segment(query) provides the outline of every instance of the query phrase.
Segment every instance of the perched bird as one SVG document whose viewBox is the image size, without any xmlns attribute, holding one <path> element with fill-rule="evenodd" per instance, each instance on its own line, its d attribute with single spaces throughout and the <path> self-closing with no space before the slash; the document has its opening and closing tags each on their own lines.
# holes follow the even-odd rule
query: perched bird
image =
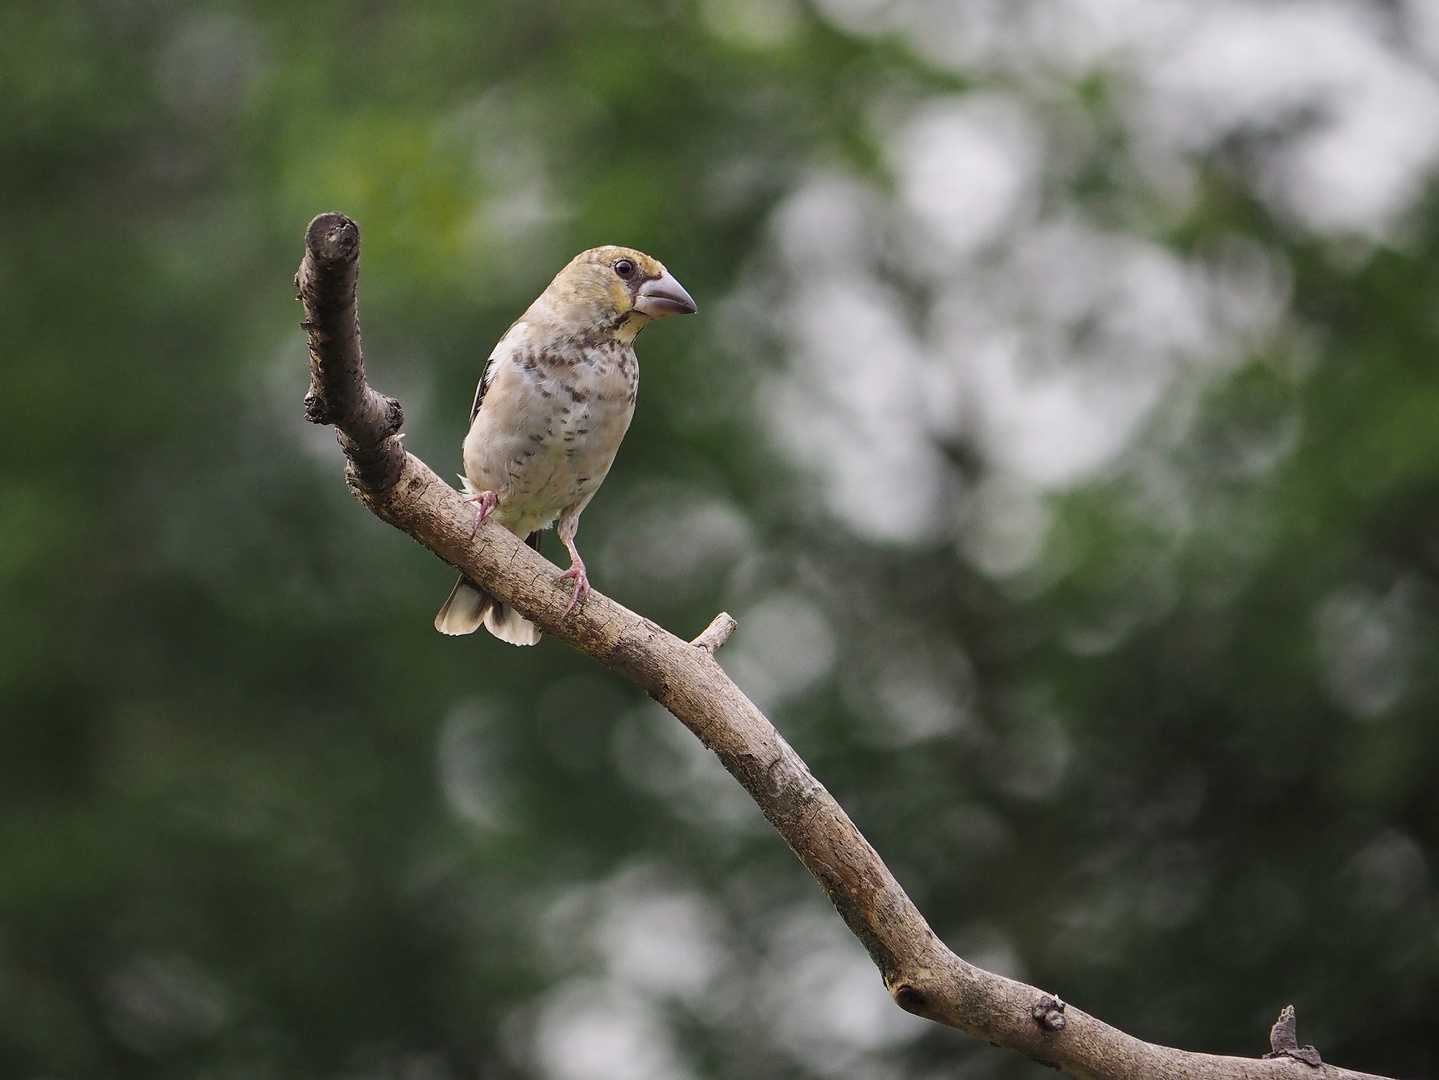
<svg viewBox="0 0 1439 1080">
<path fill-rule="evenodd" d="M 658 261 L 629 247 L 605 246 L 582 252 L 571 261 L 497 343 L 480 380 L 463 449 L 464 486 L 477 507 L 476 527 L 491 516 L 538 551 L 541 530 L 555 523 L 572 561 L 562 578 L 574 581 L 568 614 L 590 588 L 585 568 L 574 542 L 579 516 L 604 480 L 631 421 L 637 395 L 638 365 L 632 341 L 649 321 L 698 310 L 688 293 Z M 482 623 L 499 639 L 518 645 L 537 644 L 541 634 L 533 624 L 462 576 L 435 618 L 435 629 L 450 636 L 472 633 Z"/>
</svg>

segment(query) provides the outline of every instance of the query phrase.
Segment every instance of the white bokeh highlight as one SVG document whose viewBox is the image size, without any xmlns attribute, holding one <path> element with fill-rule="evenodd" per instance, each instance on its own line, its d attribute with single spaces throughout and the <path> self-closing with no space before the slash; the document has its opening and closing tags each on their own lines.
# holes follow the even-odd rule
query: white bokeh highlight
<svg viewBox="0 0 1439 1080">
<path fill-rule="evenodd" d="M 775 928 L 760 979 L 761 1004 L 774 1040 L 797 1060 L 824 1076 L 852 1076 L 866 1056 L 896 1049 L 917 1038 L 930 1024 L 896 1008 L 870 958 L 828 907 L 817 905 L 802 905 L 784 914 Z"/>
<path fill-rule="evenodd" d="M 481 700 L 470 700 L 457 705 L 448 713 L 440 727 L 436 748 L 436 764 L 441 790 L 452 813 L 471 826 L 487 831 L 499 829 L 504 824 L 505 772 L 499 756 L 493 706 Z"/>
<path fill-rule="evenodd" d="M 1184 255 L 1158 238 L 1193 207 L 1197 161 L 1224 146 L 1236 179 L 1299 229 L 1334 243 L 1337 259 L 1402 239 L 1404 218 L 1439 161 L 1439 20 L 1431 5 L 1237 0 L 818 0 L 820 14 L 851 33 L 901 37 L 925 58 L 992 87 L 897 101 L 877 94 L 873 122 L 892 188 L 826 167 L 800 179 L 773 215 L 768 265 L 773 284 L 746 297 L 763 308 L 786 363 L 760 389 L 774 441 L 811 476 L 826 514 L 861 538 L 880 543 L 927 543 L 953 537 L 976 566 L 1000 579 L 1022 573 L 1041 556 L 1048 527 L 1047 498 L 1112 470 L 1166 404 L 1276 338 L 1294 338 L 1284 260 L 1243 238 L 1219 238 L 1215 249 Z M 1065 186 L 1097 134 L 1065 86 L 1095 71 L 1109 74 L 1107 111 L 1122 131 L 1121 168 L 1131 219 L 1094 213 Z M 947 451 L 958 446 L 980 454 L 985 486 L 974 492 Z"/>
<path fill-rule="evenodd" d="M 726 648 L 724 663 L 731 677 L 761 710 L 777 707 L 807 691 L 832 670 L 838 653 L 835 633 L 821 608 L 801 593 L 785 590 L 772 592 L 737 616 L 742 629 Z"/>
<path fill-rule="evenodd" d="M 1321 681 L 1332 701 L 1356 719 L 1370 721 L 1379 719 L 1397 703 L 1407 685 L 1414 648 L 1413 632 L 1415 583 L 1405 579 L 1382 595 L 1361 585 L 1348 585 L 1335 590 L 1321 602 L 1315 614 L 1316 650 Z"/>
<path fill-rule="evenodd" d="M 725 961 L 722 920 L 713 903 L 700 892 L 675 883 L 652 865 L 633 865 L 600 883 L 568 889 L 557 896 L 541 917 L 540 936 L 557 964 L 584 967 L 562 982 L 537 1005 L 528 1040 L 520 1055 L 538 1065 L 541 1074 L 554 1080 L 683 1080 L 695 1074 L 676 1046 L 669 1024 L 675 1007 L 703 1008 Z"/>
<path fill-rule="evenodd" d="M 767 1060 L 788 1059 L 807 1076 L 862 1078 L 892 1076 L 893 1054 L 924 1034 L 930 1024 L 896 1008 L 865 951 L 817 894 L 778 904 L 745 933 L 747 950 L 734 941 L 727 912 L 718 901 L 654 864 L 633 864 L 602 881 L 561 890 L 541 912 L 537 927 L 541 945 L 563 976 L 554 989 L 515 1017 L 513 1057 L 549 1080 L 656 1080 L 661 1077 L 683 1080 L 696 1074 L 671 1032 L 682 1015 L 701 1022 L 723 1038 L 739 1039 Z"/>
<path fill-rule="evenodd" d="M 536 1054 L 542 1073 L 553 1080 L 686 1080 L 695 1074 L 681 1061 L 668 1026 L 652 1001 L 622 985 L 610 982 L 577 980 L 563 985 L 545 1004 L 537 1023 Z"/>
</svg>

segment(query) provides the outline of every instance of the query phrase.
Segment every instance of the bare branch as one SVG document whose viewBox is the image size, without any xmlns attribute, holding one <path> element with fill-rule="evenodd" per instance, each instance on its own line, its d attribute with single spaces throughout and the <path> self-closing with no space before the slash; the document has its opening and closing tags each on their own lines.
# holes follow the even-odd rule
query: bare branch
<svg viewBox="0 0 1439 1080">
<path fill-rule="evenodd" d="M 306 404 L 309 419 L 335 424 L 350 462 L 351 487 L 368 508 L 532 620 L 542 631 L 579 649 L 637 684 L 685 724 L 743 785 L 869 952 L 896 1003 L 909 1012 L 967 1032 L 1085 1080 L 1383 1080 L 1327 1065 L 1309 1066 L 1289 1056 L 1265 1060 L 1204 1055 L 1142 1042 L 1032 986 L 975 968 L 950 951 L 938 938 L 866 839 L 775 728 L 726 675 L 711 653 L 728 635 L 723 614 L 691 645 L 594 590 L 567 617 L 571 589 L 558 581 L 559 570 L 491 520 L 475 531 L 473 512 L 457 492 L 398 444 L 399 406 L 365 384 L 354 305 L 359 230 L 346 217 L 328 213 L 315 219 L 306 234 L 307 252 L 297 280 L 310 336 L 312 385 Z"/>
<path fill-rule="evenodd" d="M 404 421 L 401 404 L 370 389 L 365 378 L 356 305 L 360 237 L 357 225 L 343 214 L 332 212 L 315 217 L 306 232 L 306 253 L 294 280 L 306 314 L 302 324 L 309 336 L 311 385 L 305 399 L 305 416 L 311 423 L 334 424 L 350 465 L 350 483 L 364 491 L 381 491 L 397 483 L 405 457 L 398 434 Z"/>
<path fill-rule="evenodd" d="M 735 619 L 726 612 L 721 612 L 698 637 L 692 640 L 691 644 L 704 649 L 712 655 L 727 641 L 738 625 Z"/>
</svg>

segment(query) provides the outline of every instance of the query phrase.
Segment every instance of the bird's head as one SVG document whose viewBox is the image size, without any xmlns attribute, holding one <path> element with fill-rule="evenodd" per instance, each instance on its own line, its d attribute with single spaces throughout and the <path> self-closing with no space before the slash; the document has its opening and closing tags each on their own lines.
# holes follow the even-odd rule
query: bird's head
<svg viewBox="0 0 1439 1080">
<path fill-rule="evenodd" d="M 585 334 L 607 335 L 628 344 L 649 321 L 674 315 L 694 313 L 698 308 L 687 292 L 659 261 L 634 249 L 618 246 L 603 246 L 580 253 L 556 276 L 529 313 Z"/>
</svg>

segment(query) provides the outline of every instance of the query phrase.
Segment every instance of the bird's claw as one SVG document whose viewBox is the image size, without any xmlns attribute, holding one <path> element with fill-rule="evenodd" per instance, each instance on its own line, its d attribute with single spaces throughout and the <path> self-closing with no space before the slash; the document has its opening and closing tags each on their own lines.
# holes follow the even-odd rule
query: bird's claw
<svg viewBox="0 0 1439 1080">
<path fill-rule="evenodd" d="M 586 570 L 582 563 L 572 566 L 560 575 L 559 580 L 570 579 L 574 580 L 572 597 L 563 614 L 567 616 L 590 590 Z"/>
<path fill-rule="evenodd" d="M 476 503 L 476 515 L 472 534 L 477 531 L 497 506 L 498 498 L 494 491 L 488 490 L 466 496 L 464 501 Z"/>
</svg>

